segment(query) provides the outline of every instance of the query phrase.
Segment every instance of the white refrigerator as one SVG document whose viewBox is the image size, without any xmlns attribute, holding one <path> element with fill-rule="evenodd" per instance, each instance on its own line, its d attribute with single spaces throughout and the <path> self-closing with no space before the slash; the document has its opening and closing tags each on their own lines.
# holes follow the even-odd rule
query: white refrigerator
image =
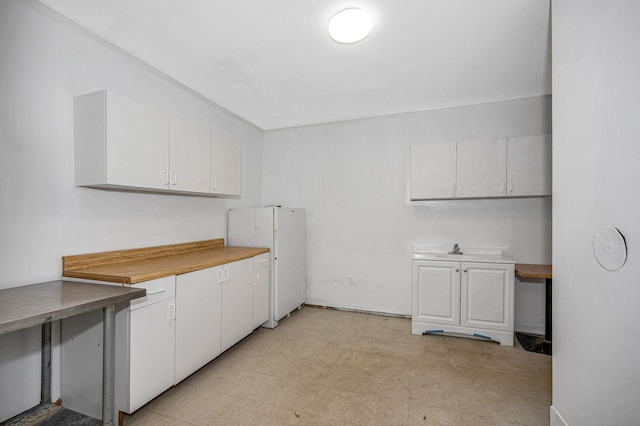
<svg viewBox="0 0 640 426">
<path fill-rule="evenodd" d="M 304 208 L 266 207 L 261 208 L 250 208 L 232 209 L 228 211 L 228 233 L 227 237 L 228 245 L 234 246 L 257 247 L 269 247 L 271 256 L 270 281 L 270 297 L 269 318 L 262 326 L 273 328 L 293 311 L 300 308 L 305 301 L 306 295 L 306 241 L 305 212 Z"/>
</svg>

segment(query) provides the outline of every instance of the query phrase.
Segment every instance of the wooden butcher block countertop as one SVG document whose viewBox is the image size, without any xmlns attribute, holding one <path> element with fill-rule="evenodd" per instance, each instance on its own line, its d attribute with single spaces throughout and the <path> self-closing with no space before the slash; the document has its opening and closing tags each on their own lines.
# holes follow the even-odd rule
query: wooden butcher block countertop
<svg viewBox="0 0 640 426">
<path fill-rule="evenodd" d="M 126 284 L 134 284 L 163 277 L 182 274 L 228 263 L 252 257 L 260 254 L 269 252 L 269 248 L 257 248 L 224 246 L 224 238 L 204 241 L 99 253 L 68 256 L 63 256 L 63 276 L 84 279 L 96 280 Z"/>
</svg>

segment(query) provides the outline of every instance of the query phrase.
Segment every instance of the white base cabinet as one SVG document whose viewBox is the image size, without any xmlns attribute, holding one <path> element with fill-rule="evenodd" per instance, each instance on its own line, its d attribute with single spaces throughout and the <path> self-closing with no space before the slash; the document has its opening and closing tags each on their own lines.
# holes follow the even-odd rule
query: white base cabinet
<svg viewBox="0 0 640 426">
<path fill-rule="evenodd" d="M 221 326 L 222 292 L 222 267 L 213 267 L 176 276 L 176 328 L 175 373 L 174 385 L 178 383 L 218 356 L 221 352 Z"/>
<path fill-rule="evenodd" d="M 424 333 L 451 333 L 471 337 L 489 339 L 499 342 L 503 345 L 513 346 L 514 318 L 514 263 L 461 262 L 455 261 L 413 261 L 412 309 L 412 333 L 420 335 Z"/>
<path fill-rule="evenodd" d="M 253 321 L 252 328 L 255 329 L 259 327 L 267 321 L 269 316 L 269 307 L 270 271 L 269 267 L 270 261 L 270 253 L 265 253 L 254 257 L 254 276 L 253 299 Z"/>
<path fill-rule="evenodd" d="M 221 350 L 225 351 L 246 336 L 252 332 L 253 294 L 253 259 L 246 259 L 223 265 L 222 302 L 221 327 Z"/>
<path fill-rule="evenodd" d="M 115 410 L 131 414 L 169 388 L 180 382 L 252 332 L 256 321 L 266 321 L 265 310 L 268 316 L 269 290 L 269 263 L 261 262 L 267 254 L 189 273 L 153 280 L 133 285 L 148 289 L 145 297 L 131 301 L 130 306 L 119 306 L 116 315 L 116 337 Z M 101 312 L 92 312 L 62 320 L 62 367 L 61 382 L 63 401 L 66 407 L 95 418 L 101 417 L 102 317 Z"/>
</svg>

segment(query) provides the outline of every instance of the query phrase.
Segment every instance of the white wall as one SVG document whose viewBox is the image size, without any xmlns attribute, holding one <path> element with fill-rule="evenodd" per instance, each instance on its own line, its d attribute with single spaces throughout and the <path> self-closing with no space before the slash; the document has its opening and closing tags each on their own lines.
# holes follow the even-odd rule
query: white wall
<svg viewBox="0 0 640 426">
<path fill-rule="evenodd" d="M 5 0 L 0 3 L 0 249 L 0 289 L 60 278 L 62 255 L 167 244 L 221 237 L 226 236 L 226 212 L 229 207 L 259 205 L 262 200 L 262 131 L 201 97 L 34 1 Z M 74 187 L 73 120 L 73 95 L 107 89 L 197 123 L 206 125 L 243 142 L 243 196 L 241 201 L 193 197 L 111 192 Z M 0 337 L 0 421 L 39 403 L 39 327 Z M 54 370 L 60 366 L 54 358 Z"/>
<path fill-rule="evenodd" d="M 640 268 L 637 243 L 640 239 L 640 48 L 640 1 L 605 1 L 557 0 L 552 2 L 553 28 L 553 123 L 554 130 L 553 281 L 553 391 L 552 424 L 589 425 L 637 425 L 640 417 Z M 603 225 L 617 226 L 627 240 L 629 258 L 621 271 L 609 272 L 600 267 L 593 256 L 592 243 L 595 232 Z"/>
<path fill-rule="evenodd" d="M 420 242 L 436 246 L 485 247 L 503 247 L 506 254 L 523 263 L 548 263 L 551 259 L 551 198 L 445 201 L 410 203 L 408 196 L 410 145 L 501 136 L 551 133 L 550 96 L 511 101 L 432 111 L 266 131 L 264 138 L 264 203 L 307 208 L 307 303 L 405 315 L 410 314 L 411 256 L 413 245 Z M 516 311 L 530 315 L 520 321 L 540 332 L 544 333 L 544 287 L 538 283 L 518 284 Z M 524 287 L 529 299 L 519 297 L 520 287 Z M 538 307 L 527 313 L 522 307 L 528 304 Z"/>
</svg>

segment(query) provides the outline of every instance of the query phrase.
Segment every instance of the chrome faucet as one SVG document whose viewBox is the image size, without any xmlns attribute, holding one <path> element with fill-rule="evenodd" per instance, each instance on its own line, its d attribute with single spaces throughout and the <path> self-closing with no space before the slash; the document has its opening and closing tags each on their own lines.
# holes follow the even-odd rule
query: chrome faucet
<svg viewBox="0 0 640 426">
<path fill-rule="evenodd" d="M 453 249 L 451 252 L 450 250 L 448 254 L 453 255 L 461 255 L 463 254 L 460 250 L 458 243 L 454 244 Z"/>
</svg>

